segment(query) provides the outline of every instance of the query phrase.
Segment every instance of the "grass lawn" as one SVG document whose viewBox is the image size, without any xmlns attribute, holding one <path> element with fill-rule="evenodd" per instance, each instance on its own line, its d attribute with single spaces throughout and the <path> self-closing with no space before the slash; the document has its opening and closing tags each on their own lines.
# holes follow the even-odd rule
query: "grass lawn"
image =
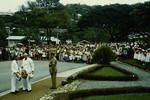
<svg viewBox="0 0 150 100">
<path fill-rule="evenodd" d="M 124 94 L 116 95 L 102 96 L 93 96 L 82 99 L 78 99 L 81 100 L 150 100 L 150 93 L 145 93 L 137 94 L 133 93 L 135 94 Z"/>
<path fill-rule="evenodd" d="M 101 69 L 99 69 L 91 73 L 92 74 L 98 76 L 125 76 L 125 74 L 121 72 L 110 67 L 105 67 L 105 66 Z"/>
</svg>

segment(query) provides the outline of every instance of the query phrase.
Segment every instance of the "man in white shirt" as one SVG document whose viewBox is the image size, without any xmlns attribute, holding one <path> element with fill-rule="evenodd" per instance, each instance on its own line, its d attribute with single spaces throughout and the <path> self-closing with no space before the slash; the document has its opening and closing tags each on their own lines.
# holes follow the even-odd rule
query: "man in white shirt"
<svg viewBox="0 0 150 100">
<path fill-rule="evenodd" d="M 22 70 L 25 70 L 27 74 L 27 78 L 23 78 L 23 90 L 28 90 L 26 91 L 31 92 L 32 89 L 31 84 L 31 78 L 33 77 L 34 69 L 34 64 L 32 59 L 28 57 L 28 54 L 26 53 L 25 52 L 24 57 L 22 64 Z"/>
<path fill-rule="evenodd" d="M 18 80 L 22 79 L 21 78 L 20 73 L 18 72 L 20 72 L 18 64 L 18 57 L 14 56 L 16 57 L 13 57 L 13 61 L 11 63 L 11 91 L 12 93 L 16 93 L 18 90 Z"/>
</svg>

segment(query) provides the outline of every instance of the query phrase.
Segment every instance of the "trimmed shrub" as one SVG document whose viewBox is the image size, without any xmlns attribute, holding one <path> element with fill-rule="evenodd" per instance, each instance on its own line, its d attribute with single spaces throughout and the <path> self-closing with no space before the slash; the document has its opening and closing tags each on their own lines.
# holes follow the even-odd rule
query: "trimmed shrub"
<svg viewBox="0 0 150 100">
<path fill-rule="evenodd" d="M 65 93 L 60 93 L 55 95 L 54 100 L 83 100 L 83 98 L 90 96 L 105 96 L 112 95 L 123 94 L 138 93 L 150 93 L 150 88 L 148 87 L 143 87 L 137 86 L 139 87 L 128 87 L 114 88 L 110 88 L 98 89 L 94 89 L 78 90 L 74 91 Z"/>
<path fill-rule="evenodd" d="M 111 60 L 112 61 L 115 57 L 115 55 L 110 47 L 103 46 L 99 48 L 94 52 L 93 59 L 94 64 L 95 63 L 102 64 L 109 64 Z"/>
<path fill-rule="evenodd" d="M 68 93 L 69 97 L 69 99 L 67 100 L 79 100 L 76 98 L 80 98 L 90 96 L 97 96 L 95 95 L 104 96 L 116 94 L 122 94 L 137 93 L 150 93 L 150 88 L 146 87 L 147 88 L 143 87 L 138 86 L 140 87 L 138 87 L 127 87 L 115 88 L 111 88 L 97 89 L 82 90 L 80 90 L 74 91 L 70 93 Z"/>
<path fill-rule="evenodd" d="M 95 75 L 91 73 L 98 70 L 102 70 L 101 69 L 105 67 L 103 66 L 99 67 L 98 65 L 97 67 L 96 67 L 92 70 L 91 70 L 78 74 L 78 78 L 80 79 L 89 80 L 95 80 L 102 81 L 100 80 L 104 81 L 108 80 L 106 81 L 134 81 L 138 80 L 138 76 L 135 74 L 131 72 L 129 72 L 123 69 L 118 68 L 114 66 L 108 66 L 110 67 L 121 72 L 125 74 L 125 76 L 109 76 Z"/>
</svg>

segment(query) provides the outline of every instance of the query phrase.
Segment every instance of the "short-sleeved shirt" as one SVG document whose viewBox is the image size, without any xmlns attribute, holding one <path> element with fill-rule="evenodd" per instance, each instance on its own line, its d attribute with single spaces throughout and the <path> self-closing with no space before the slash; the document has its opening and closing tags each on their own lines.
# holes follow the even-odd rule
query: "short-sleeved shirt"
<svg viewBox="0 0 150 100">
<path fill-rule="evenodd" d="M 57 61 L 55 57 L 51 59 L 49 65 L 49 67 L 53 67 L 52 66 L 56 67 Z"/>
</svg>

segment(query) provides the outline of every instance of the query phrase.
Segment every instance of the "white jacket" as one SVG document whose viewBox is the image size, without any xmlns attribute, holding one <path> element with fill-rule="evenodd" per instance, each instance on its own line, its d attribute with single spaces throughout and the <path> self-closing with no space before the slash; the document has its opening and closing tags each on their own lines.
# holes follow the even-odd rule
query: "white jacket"
<svg viewBox="0 0 150 100">
<path fill-rule="evenodd" d="M 26 61 L 25 59 L 23 59 L 22 66 L 24 70 L 26 70 L 28 74 L 29 74 L 33 73 L 31 72 L 34 71 L 34 64 L 32 59 L 28 57 L 27 57 Z"/>
<path fill-rule="evenodd" d="M 15 72 L 19 72 L 19 67 L 16 60 L 13 60 L 11 64 L 11 70 L 12 74 L 17 73 Z"/>
</svg>

